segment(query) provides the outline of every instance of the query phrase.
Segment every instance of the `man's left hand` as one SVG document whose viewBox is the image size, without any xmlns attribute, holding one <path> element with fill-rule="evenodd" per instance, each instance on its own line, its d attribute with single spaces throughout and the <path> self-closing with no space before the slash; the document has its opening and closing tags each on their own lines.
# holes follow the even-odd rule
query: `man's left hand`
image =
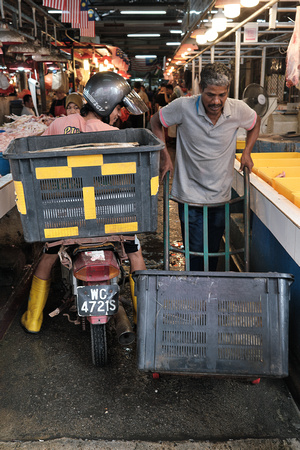
<svg viewBox="0 0 300 450">
<path fill-rule="evenodd" d="M 250 170 L 249 171 L 250 174 L 254 165 L 253 161 L 250 154 L 246 153 L 243 153 L 241 158 L 239 171 L 242 172 L 245 166 L 246 167 Z"/>
</svg>

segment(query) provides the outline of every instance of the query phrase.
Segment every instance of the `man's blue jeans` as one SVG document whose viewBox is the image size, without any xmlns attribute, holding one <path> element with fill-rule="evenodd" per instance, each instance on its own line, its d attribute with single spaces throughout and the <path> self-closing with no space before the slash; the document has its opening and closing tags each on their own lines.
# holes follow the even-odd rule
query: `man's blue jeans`
<svg viewBox="0 0 300 450">
<path fill-rule="evenodd" d="M 225 206 L 220 206 L 218 207 L 208 207 L 208 251 L 211 253 L 218 253 L 221 241 L 225 228 Z M 202 253 L 204 248 L 203 241 L 203 207 L 197 207 L 189 206 L 189 247 L 190 251 L 198 252 Z M 202 256 L 190 255 L 190 271 L 204 271 L 204 259 Z M 179 203 L 178 206 L 183 242 L 184 244 L 184 204 Z M 209 271 L 217 271 L 218 257 L 209 257 Z"/>
</svg>

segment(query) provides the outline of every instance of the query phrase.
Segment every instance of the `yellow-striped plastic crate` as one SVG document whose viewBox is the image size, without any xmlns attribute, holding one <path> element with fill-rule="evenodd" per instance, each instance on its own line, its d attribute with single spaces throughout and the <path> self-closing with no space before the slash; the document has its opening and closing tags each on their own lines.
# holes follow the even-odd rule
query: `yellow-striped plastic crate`
<svg viewBox="0 0 300 450">
<path fill-rule="evenodd" d="M 82 238 L 120 234 L 128 234 L 157 231 L 157 207 L 159 180 L 159 154 L 164 144 L 147 129 L 128 129 L 123 130 L 51 136 L 39 136 L 17 139 L 11 142 L 4 155 L 9 160 L 17 198 L 17 206 L 21 216 L 24 237 L 27 242 L 50 241 L 66 238 Z"/>
</svg>

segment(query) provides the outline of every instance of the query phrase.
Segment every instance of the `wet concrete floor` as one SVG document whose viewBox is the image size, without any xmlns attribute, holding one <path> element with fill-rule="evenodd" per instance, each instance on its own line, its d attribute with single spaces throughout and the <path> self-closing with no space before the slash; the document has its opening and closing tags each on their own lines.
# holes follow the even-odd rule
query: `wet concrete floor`
<svg viewBox="0 0 300 450">
<path fill-rule="evenodd" d="M 56 266 L 49 298 L 45 310 L 45 316 L 42 331 L 37 335 L 26 334 L 20 326 L 20 318 L 26 307 L 27 301 L 25 297 L 10 326 L 0 343 L 0 449 L 17 448 L 69 449 L 73 448 L 166 449 L 177 447 L 188 449 L 201 448 L 230 449 L 238 448 L 293 449 L 300 448 L 300 417 L 298 408 L 284 380 L 267 378 L 256 385 L 251 384 L 250 379 L 230 377 L 163 375 L 156 379 L 150 374 L 137 370 L 136 344 L 122 348 L 118 343 L 114 328 L 108 326 L 109 360 L 106 368 L 95 368 L 91 361 L 89 333 L 72 324 L 62 315 L 50 319 L 48 313 L 59 305 L 63 292 Z M 143 251 L 148 268 L 162 269 L 163 260 L 162 221 L 160 220 L 157 235 L 142 236 Z M 174 216 L 171 224 L 173 241 L 180 240 L 178 219 Z M 127 283 L 122 296 L 129 299 L 129 288 Z M 132 322 L 132 311 L 130 306 L 125 307 Z M 162 211 L 162 196 L 160 192 L 159 207 Z M 173 264 L 181 265 L 180 259 L 174 259 Z"/>
<path fill-rule="evenodd" d="M 153 379 L 152 374 L 138 371 L 136 364 L 136 346 L 120 348 L 113 328 L 109 328 L 109 363 L 104 369 L 95 368 L 91 363 L 89 334 L 70 323 L 62 315 L 52 319 L 46 313 L 56 308 L 59 295 L 58 289 L 53 288 L 47 306 L 42 332 L 35 336 L 25 334 L 18 323 L 24 308 L 21 308 L 1 343 L 0 365 L 1 369 L 0 378 L 1 387 L 0 402 L 0 441 L 27 441 L 46 440 L 65 437 L 72 438 L 111 440 L 172 441 L 225 441 L 229 439 L 283 439 L 300 438 L 300 418 L 298 409 L 283 379 L 263 379 L 259 385 L 252 385 L 248 379 L 161 375 L 159 379 Z"/>
</svg>

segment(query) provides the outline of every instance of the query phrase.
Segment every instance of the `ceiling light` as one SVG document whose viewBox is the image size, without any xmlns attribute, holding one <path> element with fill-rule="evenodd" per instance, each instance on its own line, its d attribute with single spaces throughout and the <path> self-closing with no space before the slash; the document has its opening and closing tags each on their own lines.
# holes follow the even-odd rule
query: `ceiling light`
<svg viewBox="0 0 300 450">
<path fill-rule="evenodd" d="M 137 59 L 152 58 L 157 58 L 157 55 L 135 55 L 136 60 Z"/>
<path fill-rule="evenodd" d="M 48 13 L 53 14 L 62 14 L 62 11 L 60 10 L 48 10 Z"/>
<path fill-rule="evenodd" d="M 207 41 L 210 42 L 214 41 L 218 37 L 218 33 L 216 29 L 214 27 L 213 29 L 211 17 L 210 15 L 208 19 L 209 19 L 207 25 L 206 23 L 207 30 L 205 34 Z"/>
<path fill-rule="evenodd" d="M 140 11 L 134 10 L 124 10 L 119 12 L 122 14 L 140 14 L 138 15 L 145 14 L 159 14 L 161 15 L 166 14 L 166 11 L 160 10 L 138 10 Z"/>
<path fill-rule="evenodd" d="M 218 35 L 218 33 L 214 28 L 210 27 L 205 34 L 205 36 L 208 42 L 211 42 L 217 39 Z"/>
<path fill-rule="evenodd" d="M 241 6 L 246 7 L 253 7 L 258 5 L 259 1 L 260 0 L 241 0 Z"/>
<path fill-rule="evenodd" d="M 183 32 L 180 30 L 170 30 L 169 29 L 170 33 L 175 34 L 180 34 Z"/>
<path fill-rule="evenodd" d="M 127 34 L 127 37 L 160 37 L 160 34 Z"/>
<path fill-rule="evenodd" d="M 217 0 L 215 4 L 216 9 L 217 8 L 224 8 L 224 15 L 229 18 L 234 18 L 240 15 L 240 0 Z"/>
<path fill-rule="evenodd" d="M 191 34 L 191 38 L 197 39 L 195 38 L 199 35 L 204 35 L 206 33 L 207 29 L 207 28 L 202 26 L 202 27 L 195 29 Z"/>
<path fill-rule="evenodd" d="M 224 31 L 225 30 L 227 25 L 227 21 L 226 17 L 220 8 L 218 11 L 212 18 L 212 27 L 218 32 Z M 252 0 L 255 1 L 257 0 Z"/>
<path fill-rule="evenodd" d="M 226 17 L 230 18 L 234 18 L 239 16 L 240 14 L 240 4 L 232 4 L 228 5 L 225 5 L 224 8 L 224 13 Z"/>
<path fill-rule="evenodd" d="M 207 41 L 206 34 L 200 34 L 196 36 L 196 41 L 198 45 L 202 45 L 206 44 Z"/>
<path fill-rule="evenodd" d="M 175 45 L 174 46 L 176 45 L 177 46 L 181 44 L 181 42 L 167 42 L 166 45 L 171 46 Z"/>
</svg>

